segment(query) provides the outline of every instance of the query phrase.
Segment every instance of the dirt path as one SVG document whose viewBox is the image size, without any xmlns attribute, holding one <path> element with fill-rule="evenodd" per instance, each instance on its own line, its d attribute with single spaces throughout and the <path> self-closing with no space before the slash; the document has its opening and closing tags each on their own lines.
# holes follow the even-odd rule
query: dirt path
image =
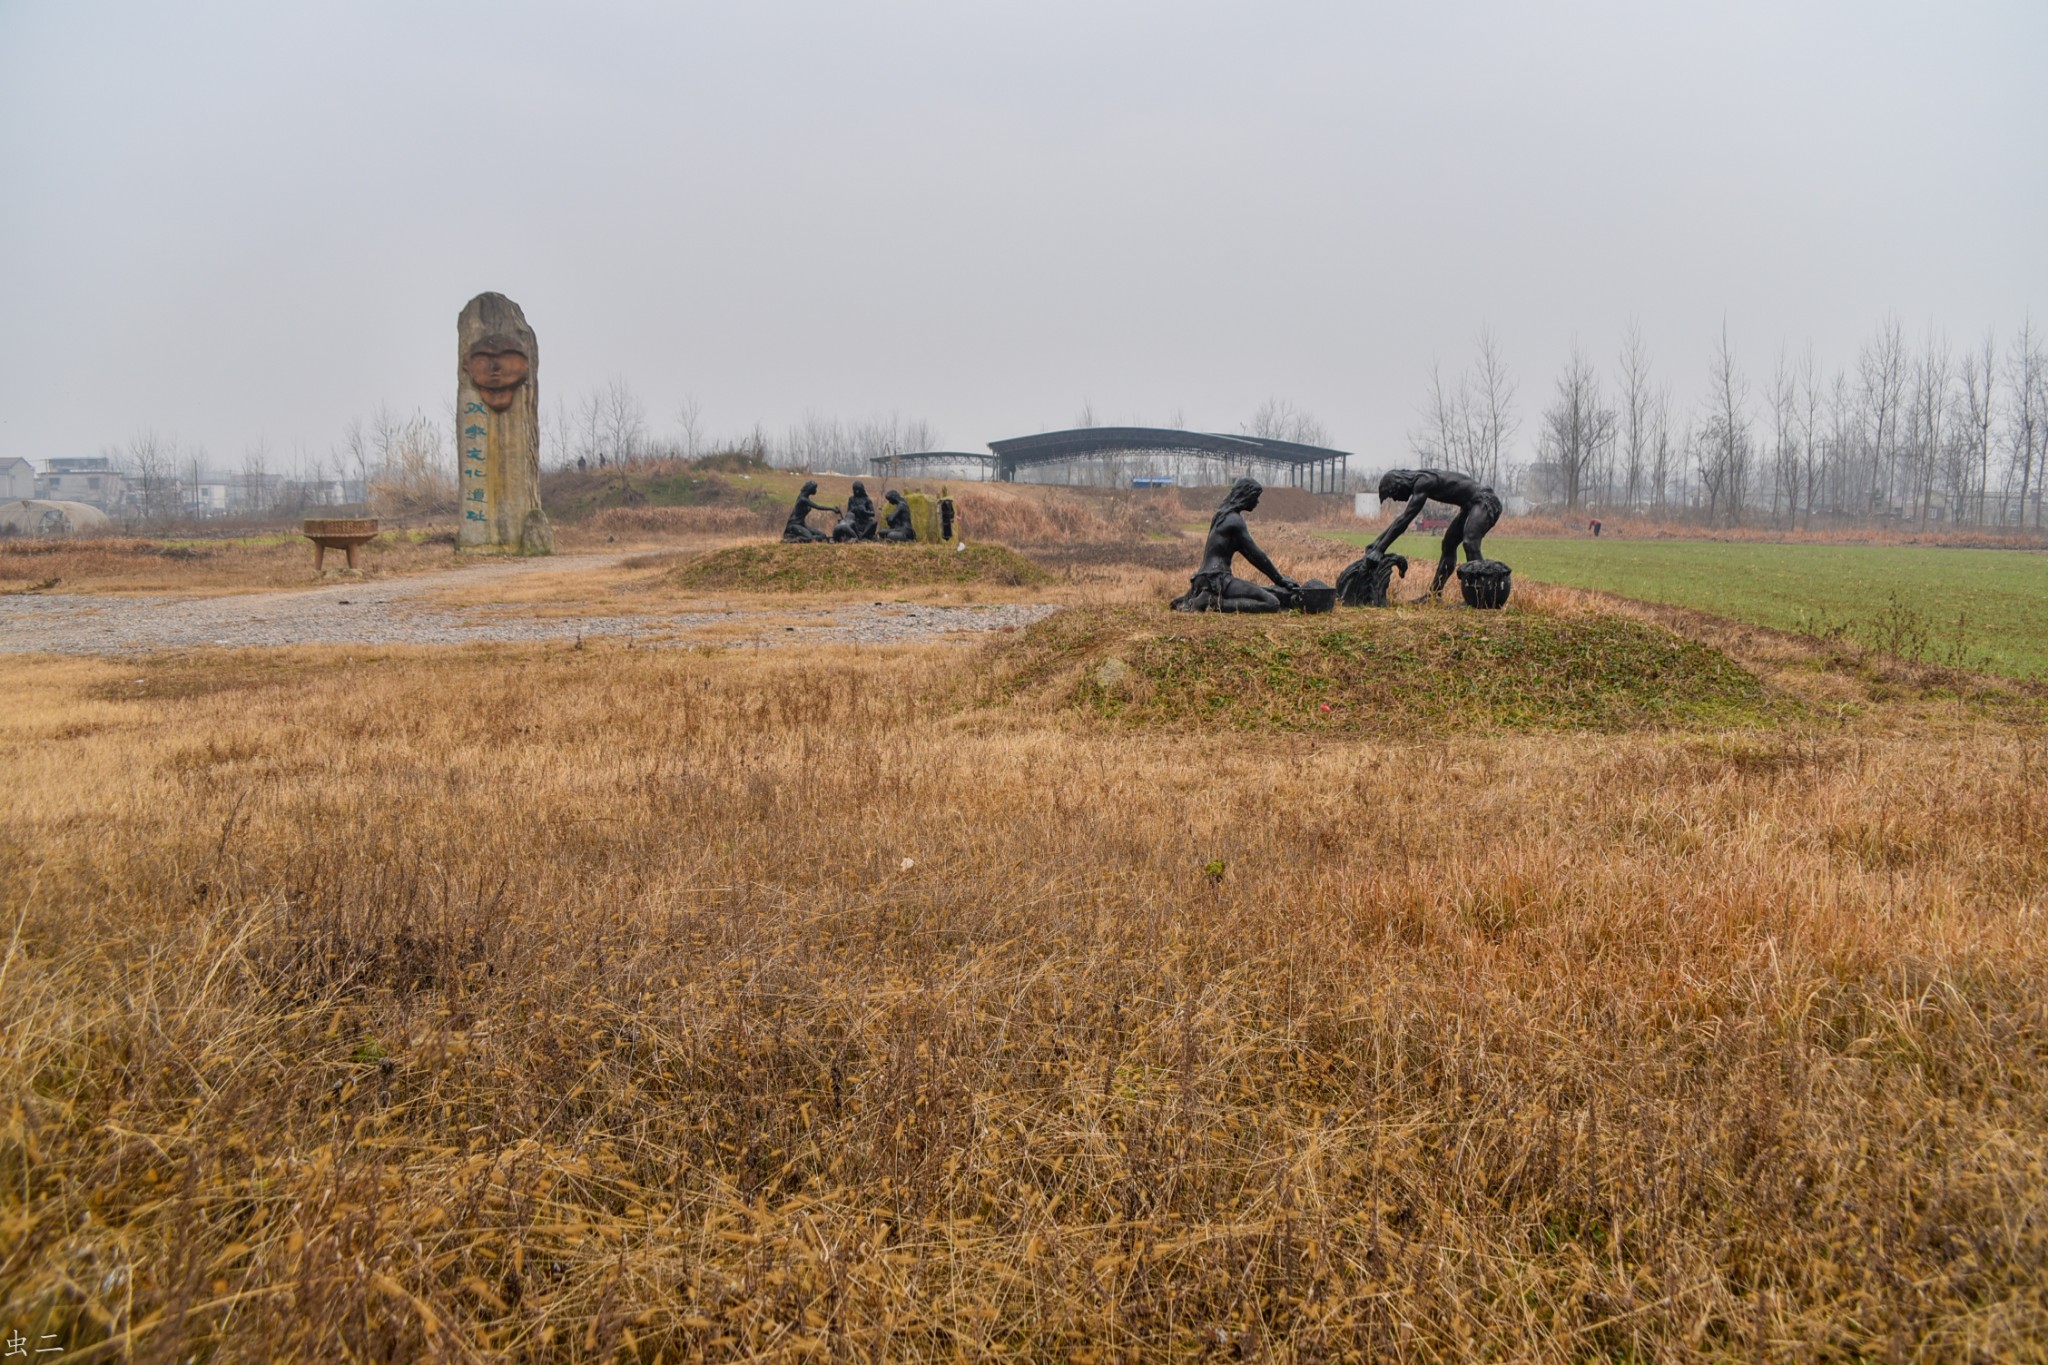
<svg viewBox="0 0 2048 1365">
<path fill-rule="evenodd" d="M 648 645 L 730 644 L 763 645 L 820 642 L 887 644 L 945 639 L 1030 624 L 1054 608 L 1036 604 L 964 607 L 892 604 L 792 608 L 772 612 L 709 604 L 697 611 L 535 616 L 510 603 L 451 604 L 441 599 L 456 580 L 439 574 L 379 580 L 339 582 L 305 590 L 196 598 L 40 594 L 0 597 L 0 653 L 121 654 L 198 647 L 264 647 L 309 644 L 461 644 L 483 642 L 534 643 L 597 636 L 628 636 Z M 459 581 L 464 590 L 545 570 L 614 568 L 624 557 L 611 555 L 513 561 L 463 571 Z"/>
</svg>

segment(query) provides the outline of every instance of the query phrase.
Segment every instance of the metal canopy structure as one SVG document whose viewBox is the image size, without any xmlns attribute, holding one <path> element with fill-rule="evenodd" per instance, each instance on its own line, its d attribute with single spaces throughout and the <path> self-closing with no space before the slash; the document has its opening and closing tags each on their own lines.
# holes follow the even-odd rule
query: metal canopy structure
<svg viewBox="0 0 2048 1365">
<path fill-rule="evenodd" d="M 935 465 L 966 465 L 979 469 L 981 480 L 986 481 L 997 476 L 998 456 L 986 453 L 941 451 L 899 453 L 887 456 L 871 457 L 868 463 L 870 475 L 878 478 L 893 475 L 903 469 L 920 470 Z"/>
<path fill-rule="evenodd" d="M 1135 452 L 1188 455 L 1220 460 L 1228 471 L 1245 472 L 1260 470 L 1279 474 L 1278 482 L 1315 492 L 1334 491 L 1340 487 L 1350 452 L 1268 438 L 1141 427 L 1096 427 L 1057 431 L 990 442 L 997 479 L 1014 482 L 1019 469 Z"/>
</svg>

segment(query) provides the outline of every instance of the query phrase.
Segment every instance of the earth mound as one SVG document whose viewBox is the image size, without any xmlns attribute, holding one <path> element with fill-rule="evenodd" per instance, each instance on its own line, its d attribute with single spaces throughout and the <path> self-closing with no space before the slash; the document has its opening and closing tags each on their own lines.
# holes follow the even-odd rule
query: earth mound
<svg viewBox="0 0 2048 1365">
<path fill-rule="evenodd" d="M 992 648 L 994 686 L 1009 697 L 1035 696 L 1060 707 L 1144 727 L 1373 733 L 1419 721 L 1435 729 L 1621 730 L 1647 728 L 1709 728 L 1774 723 L 1791 705 L 1723 653 L 1657 626 L 1615 615 L 1512 609 L 1492 613 L 1421 605 L 1395 609 L 1262 617 L 1176 615 L 1151 607 L 1078 608 L 1061 611 Z"/>
<path fill-rule="evenodd" d="M 680 586 L 704 590 L 797 593 L 897 589 L 927 586 L 1028 586 L 1050 581 L 1045 570 L 1017 552 L 1001 545 L 977 544 L 961 549 L 948 545 L 874 543 L 840 544 L 829 543 L 795 544 L 779 543 L 734 546 L 693 557 L 672 570 L 671 579 Z"/>
</svg>

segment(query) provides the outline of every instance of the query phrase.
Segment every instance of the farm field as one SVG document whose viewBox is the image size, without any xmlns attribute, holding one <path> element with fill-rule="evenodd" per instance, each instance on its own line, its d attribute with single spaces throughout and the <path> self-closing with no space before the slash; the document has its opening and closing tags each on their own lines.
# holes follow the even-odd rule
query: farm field
<svg viewBox="0 0 2048 1365">
<path fill-rule="evenodd" d="M 620 642 L 174 650 L 136 658 L 0 657 L 0 934 L 0 1323 L 85 1358 L 488 1360 L 841 1359 L 1996 1359 L 2048 1339 L 2044 896 L 2048 896 L 2048 751 L 2039 700 L 1751 629 L 1688 640 L 1575 591 L 1531 584 L 1501 616 L 1417 608 L 1326 617 L 1172 619 L 1161 604 L 1182 574 L 1096 546 L 1103 601 L 981 645 L 639 649 Z"/>
<path fill-rule="evenodd" d="M 1494 534 L 1485 539 L 1487 552 L 1512 564 L 1518 580 L 1539 581 L 1701 610 L 1786 630 L 1821 632 L 1840 627 L 1861 643 L 1892 652 L 1947 659 L 1956 652 L 1959 616 L 1963 661 L 2012 677 L 2048 676 L 2048 553 L 1943 548 L 1537 537 Z M 1407 591 L 1427 568 L 1438 540 L 1409 535 L 1396 545 L 1413 559 Z M 1374 532 L 1332 532 L 1336 539 L 1363 546 Z"/>
</svg>

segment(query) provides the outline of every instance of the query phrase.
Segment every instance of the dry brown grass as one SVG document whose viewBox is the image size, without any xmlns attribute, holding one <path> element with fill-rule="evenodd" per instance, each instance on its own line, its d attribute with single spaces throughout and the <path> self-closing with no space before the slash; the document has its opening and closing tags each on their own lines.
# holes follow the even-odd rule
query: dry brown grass
<svg viewBox="0 0 2048 1365">
<path fill-rule="evenodd" d="M 957 651 L 667 652 L 606 648 L 197 654 L 142 662 L 1 660 L 0 966 L 0 1326 L 60 1336 L 73 1358 L 359 1359 L 1029 1358 L 1986 1359 L 2036 1355 L 2048 1333 L 2043 895 L 2048 895 L 2048 754 L 2039 727 L 1907 697 L 1868 718 L 1760 733 L 1505 736 L 1452 744 L 1390 724 L 1383 741 L 1147 735 L 1038 711 L 973 706 L 977 657 Z"/>
<path fill-rule="evenodd" d="M 0 591 L 216 594 L 304 587 L 317 582 L 311 544 L 297 533 L 272 531 L 243 536 L 215 538 L 90 537 L 58 540 L 0 539 Z M 417 575 L 459 567 L 451 535 L 424 531 L 389 534 L 359 551 L 360 576 L 367 579 Z M 341 553 L 330 550 L 325 561 L 330 571 L 344 563 Z"/>
<path fill-rule="evenodd" d="M 586 537 L 601 534 L 641 540 L 681 537 L 758 537 L 779 532 L 784 517 L 739 506 L 706 505 L 609 508 L 597 511 L 578 525 Z"/>
</svg>

